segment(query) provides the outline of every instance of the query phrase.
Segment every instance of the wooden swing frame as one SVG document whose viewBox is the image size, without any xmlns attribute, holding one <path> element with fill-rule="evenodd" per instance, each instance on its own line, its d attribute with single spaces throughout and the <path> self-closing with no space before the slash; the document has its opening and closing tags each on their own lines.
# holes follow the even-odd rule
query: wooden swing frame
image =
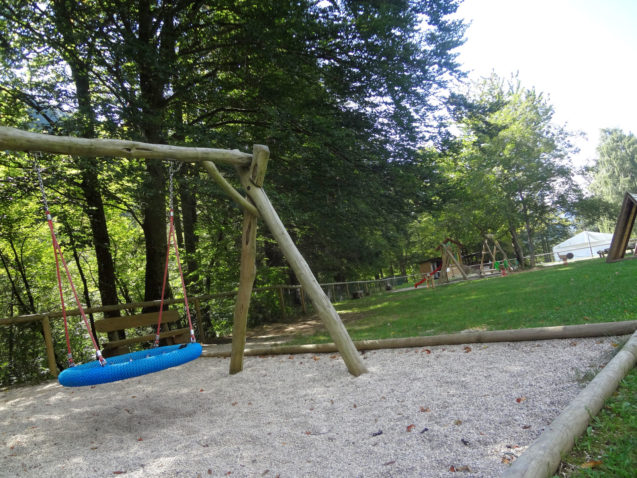
<svg viewBox="0 0 637 478">
<path fill-rule="evenodd" d="M 90 157 L 117 157 L 183 161 L 200 163 L 209 175 L 235 203 L 243 209 L 243 225 L 240 262 L 240 278 L 235 307 L 232 340 L 232 349 L 229 372 L 233 374 L 242 371 L 246 338 L 247 318 L 256 271 L 256 234 L 258 217 L 267 225 L 305 291 L 309 296 L 350 372 L 355 377 L 367 372 L 362 359 L 335 309 L 321 288 L 312 271 L 294 243 L 265 192 L 263 186 L 270 154 L 267 146 L 254 144 L 252 154 L 239 151 L 208 148 L 172 146 L 122 140 L 100 139 L 88 139 L 28 132 L 13 128 L 0 126 L 0 149 L 27 152 L 42 152 Z M 247 197 L 238 192 L 222 175 L 215 163 L 234 166 Z"/>
<path fill-rule="evenodd" d="M 503 256 L 502 267 L 511 272 L 513 271 L 506 253 L 502 248 L 493 234 L 485 234 L 483 244 L 480 267 L 480 275 L 481 277 L 485 275 L 484 270 L 485 257 L 488 253 L 494 268 L 497 261 L 497 255 L 499 251 Z M 490 241 L 492 241 L 493 245 L 490 245 Z"/>
</svg>

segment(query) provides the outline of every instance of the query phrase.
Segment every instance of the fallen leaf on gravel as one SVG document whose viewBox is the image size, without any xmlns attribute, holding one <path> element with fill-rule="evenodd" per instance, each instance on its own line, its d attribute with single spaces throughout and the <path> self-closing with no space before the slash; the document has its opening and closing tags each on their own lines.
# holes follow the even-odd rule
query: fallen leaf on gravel
<svg viewBox="0 0 637 478">
<path fill-rule="evenodd" d="M 457 418 L 454 422 L 454 425 L 461 425 L 462 423 L 462 421 L 458 419 Z"/>
<path fill-rule="evenodd" d="M 531 427 L 531 425 L 526 425 L 522 426 L 522 429 L 530 429 Z"/>
<path fill-rule="evenodd" d="M 612 347 L 616 347 L 620 344 L 614 342 L 612 343 L 611 344 Z"/>
<path fill-rule="evenodd" d="M 471 347 L 467 346 L 464 347 L 464 352 L 467 353 L 471 352 L 472 348 L 471 350 Z"/>
<path fill-rule="evenodd" d="M 291 360 L 295 358 L 293 357 L 295 356 L 291 355 L 287 358 Z"/>
<path fill-rule="evenodd" d="M 237 402 L 231 402 L 233 403 L 230 405 L 235 406 L 239 403 Z"/>
<path fill-rule="evenodd" d="M 423 349 L 422 353 L 423 352 L 427 354 L 431 354 L 431 350 L 427 349 Z"/>
<path fill-rule="evenodd" d="M 573 341 L 568 345 L 572 346 L 576 346 L 577 344 L 577 342 L 575 341 Z"/>
<path fill-rule="evenodd" d="M 394 460 L 392 461 L 390 461 L 383 464 L 383 466 L 388 466 L 396 463 L 396 461 Z"/>
<path fill-rule="evenodd" d="M 516 400 L 517 403 L 521 403 L 525 401 L 526 401 L 526 397 L 522 396 L 523 397 L 518 397 Z"/>
<path fill-rule="evenodd" d="M 203 392 L 204 390 L 205 389 L 200 389 L 199 392 Z"/>
<path fill-rule="evenodd" d="M 310 435 L 313 433 L 310 431 L 306 431 L 305 433 L 306 435 Z"/>
<path fill-rule="evenodd" d="M 450 472 L 471 472 L 471 470 L 468 465 L 459 466 L 457 467 L 452 465 L 449 469 Z"/>
<path fill-rule="evenodd" d="M 428 407 L 422 407 L 421 405 L 420 410 L 420 412 L 431 412 L 430 408 Z"/>
<path fill-rule="evenodd" d="M 506 464 L 510 464 L 513 460 L 512 458 L 505 456 L 504 456 L 501 461 L 501 463 Z"/>
<path fill-rule="evenodd" d="M 580 465 L 580 468 L 585 469 L 598 467 L 604 463 L 600 460 L 594 460 L 583 463 L 584 464 Z"/>
<path fill-rule="evenodd" d="M 313 360 L 316 361 L 320 360 L 321 359 L 317 356 L 313 356 Z"/>
<path fill-rule="evenodd" d="M 331 355 L 329 358 L 333 360 L 337 359 L 338 358 L 337 355 Z"/>
<path fill-rule="evenodd" d="M 136 440 L 139 441 L 143 441 L 143 439 L 144 438 L 140 437 Z"/>
<path fill-rule="evenodd" d="M 117 475 L 121 474 L 125 474 L 127 472 L 123 471 L 113 471 L 113 474 Z"/>
<path fill-rule="evenodd" d="M 411 432 L 415 427 L 415 426 L 416 425 L 412 424 L 408 426 L 407 427 L 407 432 Z"/>
</svg>

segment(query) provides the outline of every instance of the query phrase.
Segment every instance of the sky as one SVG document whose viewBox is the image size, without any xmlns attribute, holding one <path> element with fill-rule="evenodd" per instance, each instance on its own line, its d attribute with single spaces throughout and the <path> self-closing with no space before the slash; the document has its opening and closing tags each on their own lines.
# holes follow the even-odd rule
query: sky
<svg viewBox="0 0 637 478">
<path fill-rule="evenodd" d="M 555 109 L 554 122 L 565 126 L 572 131 L 583 131 L 587 137 L 576 142 L 582 151 L 572 160 L 575 166 L 589 165 L 595 157 L 600 128 L 617 128 L 637 134 L 637 0 L 465 0 L 457 12 L 460 17 L 471 23 L 466 33 L 466 43 L 458 49 L 459 61 L 472 79 L 488 76 L 493 71 L 505 79 L 516 73 L 523 87 L 532 88 L 544 93 Z"/>
</svg>

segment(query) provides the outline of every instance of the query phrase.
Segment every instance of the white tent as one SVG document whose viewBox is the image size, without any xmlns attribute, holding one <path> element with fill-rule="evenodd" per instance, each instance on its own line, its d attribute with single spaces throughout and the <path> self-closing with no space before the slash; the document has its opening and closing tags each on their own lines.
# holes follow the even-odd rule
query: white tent
<svg viewBox="0 0 637 478">
<path fill-rule="evenodd" d="M 565 255 L 572 252 L 574 258 L 586 258 L 597 257 L 597 251 L 609 248 L 612 240 L 613 234 L 584 231 L 553 247 L 553 253 L 556 261 L 560 261 L 558 254 Z"/>
</svg>

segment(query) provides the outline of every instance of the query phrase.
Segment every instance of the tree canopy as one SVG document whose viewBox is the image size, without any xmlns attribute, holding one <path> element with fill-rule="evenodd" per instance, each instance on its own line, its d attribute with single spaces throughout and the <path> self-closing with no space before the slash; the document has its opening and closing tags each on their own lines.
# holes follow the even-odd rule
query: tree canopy
<svg viewBox="0 0 637 478">
<path fill-rule="evenodd" d="M 430 156 L 418 152 L 426 141 L 438 142 L 443 124 L 440 117 L 449 84 L 461 76 L 454 52 L 464 34 L 463 22 L 451 18 L 458 1 L 284 1 L 260 2 L 181 0 L 140 0 L 128 2 L 62 0 L 34 1 L 2 0 L 0 4 L 0 92 L 3 124 L 52 134 L 130 139 L 152 142 L 250 150 L 253 143 L 267 144 L 272 152 L 266 189 L 308 262 L 324 281 L 380 274 L 387 264 L 406 263 L 402 240 L 413 217 L 436 201 L 436 172 Z M 159 297 L 166 240 L 167 165 L 157 160 L 124 160 L 94 161 L 88 158 L 44 156 L 45 180 L 65 247 L 77 252 L 77 268 L 84 268 L 86 296 L 103 304 Z M 178 237 L 185 250 L 189 282 L 194 293 L 232 288 L 238 277 L 238 235 L 240 220 L 236 208 L 192 166 L 179 170 L 177 192 Z M 1 157 L 3 185 L 11 186 L 1 198 L 4 210 L 16 212 L 2 215 L 3 282 L 14 283 L 0 299 L 4 316 L 53 307 L 54 298 L 37 273 L 45 242 L 29 240 L 42 233 L 30 158 L 8 152 Z M 292 280 L 267 231 L 261 231 L 261 266 L 258 281 L 268 283 Z M 28 205 L 18 209 L 16 198 Z M 33 294 L 31 306 L 25 292 Z"/>
</svg>

